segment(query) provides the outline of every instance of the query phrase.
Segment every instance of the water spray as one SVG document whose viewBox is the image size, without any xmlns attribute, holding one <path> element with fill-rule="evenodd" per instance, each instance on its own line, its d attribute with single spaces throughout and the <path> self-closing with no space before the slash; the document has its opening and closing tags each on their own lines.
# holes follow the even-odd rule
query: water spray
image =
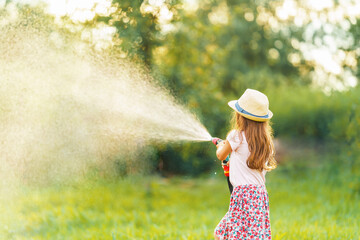
<svg viewBox="0 0 360 240">
<path fill-rule="evenodd" d="M 0 160 L 1 164 L 0 173 L 1 180 L 0 187 L 16 184 L 20 186 L 24 181 L 30 184 L 42 184 L 54 181 L 62 183 L 67 180 L 86 176 L 87 172 L 97 169 L 107 173 L 115 171 L 113 167 L 120 154 L 125 154 L 135 161 L 127 161 L 128 165 L 141 165 L 135 162 L 146 158 L 139 156 L 148 144 L 184 141 L 211 141 L 211 136 L 196 116 L 172 96 L 171 92 L 158 84 L 145 67 L 123 58 L 122 53 L 114 48 L 110 51 L 94 51 L 71 34 L 47 30 L 52 28 L 47 21 L 38 16 L 30 18 L 26 15 L 8 23 L 0 18 L 0 111 Z M 145 165 L 141 164 L 146 172 Z"/>
</svg>

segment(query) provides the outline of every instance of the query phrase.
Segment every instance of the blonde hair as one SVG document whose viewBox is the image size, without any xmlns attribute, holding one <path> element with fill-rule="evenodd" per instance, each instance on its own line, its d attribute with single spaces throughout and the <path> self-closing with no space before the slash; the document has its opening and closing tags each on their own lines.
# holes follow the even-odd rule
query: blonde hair
<svg viewBox="0 0 360 240">
<path fill-rule="evenodd" d="M 259 122 L 248 119 L 236 112 L 235 111 L 232 120 L 232 127 L 240 132 L 244 131 L 248 144 L 250 155 L 247 160 L 247 166 L 251 169 L 255 169 L 261 171 L 263 170 L 270 171 L 276 168 L 277 164 L 275 158 L 275 150 L 273 142 L 273 131 L 269 120 L 264 122 Z"/>
</svg>

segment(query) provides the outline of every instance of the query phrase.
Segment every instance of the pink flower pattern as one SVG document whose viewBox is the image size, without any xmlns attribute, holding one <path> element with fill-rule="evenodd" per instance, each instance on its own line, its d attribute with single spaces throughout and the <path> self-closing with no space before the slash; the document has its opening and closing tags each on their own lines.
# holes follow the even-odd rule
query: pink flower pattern
<svg viewBox="0 0 360 240">
<path fill-rule="evenodd" d="M 221 240 L 248 239 L 256 239 L 267 240 L 271 239 L 271 233 L 269 211 L 269 198 L 265 186 L 249 184 L 247 185 L 241 185 L 234 188 L 231 196 L 229 209 L 217 226 L 215 230 L 215 235 L 219 237 Z"/>
</svg>

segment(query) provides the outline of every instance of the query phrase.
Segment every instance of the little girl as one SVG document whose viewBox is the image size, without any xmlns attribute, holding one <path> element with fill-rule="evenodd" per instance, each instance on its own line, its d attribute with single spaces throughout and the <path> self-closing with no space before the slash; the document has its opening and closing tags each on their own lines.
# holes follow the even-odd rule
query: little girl
<svg viewBox="0 0 360 240">
<path fill-rule="evenodd" d="M 275 152 L 272 139 L 272 128 L 270 127 L 269 120 L 273 115 L 269 108 L 269 102 L 267 97 L 263 93 L 251 89 L 247 89 L 239 100 L 230 101 L 228 105 L 235 110 L 233 120 L 233 130 L 230 131 L 225 141 L 217 145 L 217 149 L 216 154 L 219 160 L 224 160 L 231 152 L 230 163 L 230 181 L 234 188 L 230 200 L 230 205 L 228 211 L 217 226 L 214 233 L 215 239 L 271 239 L 271 234 L 269 212 L 269 201 L 267 191 L 265 187 L 265 173 L 277 167 L 274 157 Z"/>
</svg>

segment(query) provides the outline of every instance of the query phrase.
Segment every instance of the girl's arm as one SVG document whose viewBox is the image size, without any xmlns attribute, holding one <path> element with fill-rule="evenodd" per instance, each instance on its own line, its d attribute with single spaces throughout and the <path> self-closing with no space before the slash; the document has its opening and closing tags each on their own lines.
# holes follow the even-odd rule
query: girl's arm
<svg viewBox="0 0 360 240">
<path fill-rule="evenodd" d="M 232 150 L 230 145 L 228 141 L 226 140 L 224 140 L 224 141 L 218 144 L 217 147 L 216 155 L 219 160 L 221 160 L 221 161 L 226 159 L 229 154 L 230 154 Z"/>
</svg>

